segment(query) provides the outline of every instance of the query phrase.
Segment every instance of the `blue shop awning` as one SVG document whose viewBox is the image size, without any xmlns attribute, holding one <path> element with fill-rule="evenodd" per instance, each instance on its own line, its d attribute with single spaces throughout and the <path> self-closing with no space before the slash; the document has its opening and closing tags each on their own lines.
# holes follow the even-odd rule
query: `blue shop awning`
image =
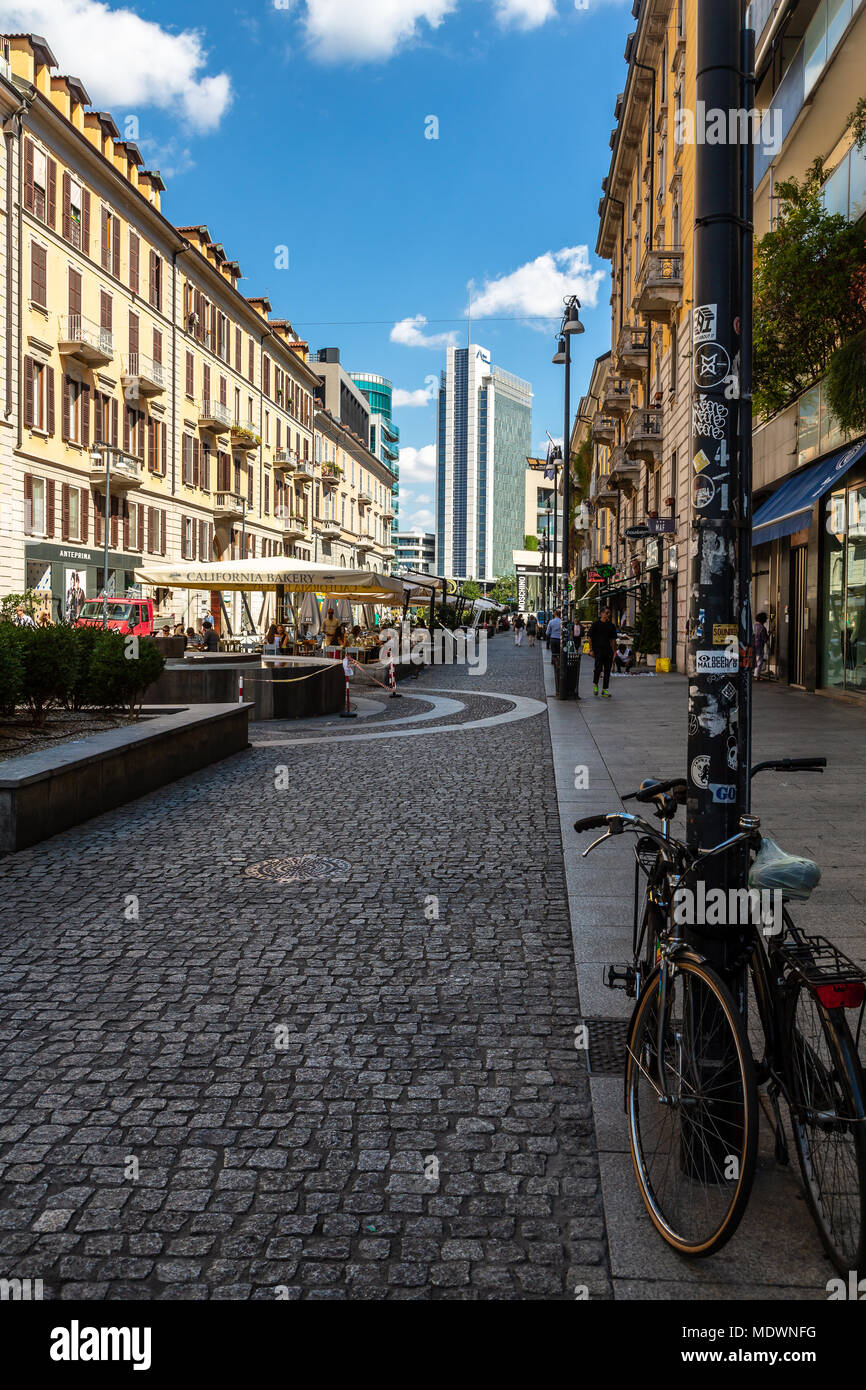
<svg viewBox="0 0 866 1390">
<path fill-rule="evenodd" d="M 813 504 L 837 484 L 850 468 L 866 455 L 866 439 L 862 439 L 839 451 L 786 481 L 755 513 L 753 521 L 753 545 L 759 545 L 793 533 L 810 526 Z"/>
</svg>

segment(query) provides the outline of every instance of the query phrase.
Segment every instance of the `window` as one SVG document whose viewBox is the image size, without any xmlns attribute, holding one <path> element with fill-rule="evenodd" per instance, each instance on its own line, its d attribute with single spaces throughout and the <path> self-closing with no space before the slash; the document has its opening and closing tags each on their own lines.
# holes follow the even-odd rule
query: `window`
<svg viewBox="0 0 866 1390">
<path fill-rule="evenodd" d="M 32 535 L 47 535 L 47 488 L 46 481 L 26 474 L 24 479 L 25 499 L 25 533 Z"/>
<path fill-rule="evenodd" d="M 249 339 L 248 368 L 248 378 L 251 383 L 255 385 L 255 346 L 253 338 Z"/>
<path fill-rule="evenodd" d="M 120 273 L 120 223 L 118 218 L 103 206 L 101 210 L 101 264 L 104 270 L 108 271 L 118 278 Z"/>
<path fill-rule="evenodd" d="M 186 350 L 185 361 L 185 393 L 188 398 L 194 398 L 194 357 L 192 352 Z"/>
<path fill-rule="evenodd" d="M 112 331 L 112 296 L 104 290 L 100 292 L 100 327 L 110 332 Z"/>
<path fill-rule="evenodd" d="M 140 242 L 137 234 L 130 230 L 129 235 L 129 286 L 132 292 L 137 295 L 139 291 L 140 267 Z"/>
<path fill-rule="evenodd" d="M 63 377 L 62 425 L 62 436 L 65 441 L 89 448 L 90 440 L 90 387 L 68 376 Z"/>
<path fill-rule="evenodd" d="M 25 184 L 24 197 L 24 206 L 40 220 L 53 228 L 55 223 L 56 207 L 56 162 L 48 158 L 45 153 L 30 140 L 25 138 L 24 145 Z"/>
<path fill-rule="evenodd" d="M 162 269 L 161 259 L 155 251 L 151 250 L 150 255 L 149 296 L 149 303 L 156 309 L 161 309 Z"/>
<path fill-rule="evenodd" d="M 61 494 L 61 539 L 69 541 L 87 542 L 86 530 L 87 500 L 86 495 L 79 488 L 63 483 Z"/>
<path fill-rule="evenodd" d="M 68 271 L 68 311 L 70 318 L 76 318 L 80 316 L 82 311 L 82 275 L 71 266 Z M 74 332 L 74 325 L 70 325 L 70 329 Z"/>
<path fill-rule="evenodd" d="M 266 410 L 264 413 L 264 443 L 269 446 L 270 443 L 270 413 Z"/>
<path fill-rule="evenodd" d="M 31 242 L 31 302 L 43 308 L 47 308 L 47 249 L 35 242 Z"/>
<path fill-rule="evenodd" d="M 670 392 L 672 395 L 676 393 L 678 385 L 678 325 L 672 321 L 670 329 Z"/>
<path fill-rule="evenodd" d="M 124 521 L 124 547 L 134 551 L 141 550 L 140 520 L 141 510 L 140 504 L 127 503 Z"/>
<path fill-rule="evenodd" d="M 50 435 L 54 433 L 54 369 L 29 357 L 24 357 L 24 399 L 23 404 L 24 426 Z"/>
</svg>

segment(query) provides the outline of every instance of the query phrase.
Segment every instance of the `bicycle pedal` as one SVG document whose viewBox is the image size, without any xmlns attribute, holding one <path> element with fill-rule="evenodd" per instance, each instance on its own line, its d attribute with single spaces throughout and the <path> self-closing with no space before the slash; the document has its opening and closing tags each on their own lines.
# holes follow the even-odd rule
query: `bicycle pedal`
<svg viewBox="0 0 866 1390">
<path fill-rule="evenodd" d="M 608 965 L 603 978 L 607 988 L 614 990 L 624 990 L 629 997 L 634 997 L 636 990 L 636 972 L 633 966 L 627 966 L 620 970 L 614 965 Z"/>
</svg>

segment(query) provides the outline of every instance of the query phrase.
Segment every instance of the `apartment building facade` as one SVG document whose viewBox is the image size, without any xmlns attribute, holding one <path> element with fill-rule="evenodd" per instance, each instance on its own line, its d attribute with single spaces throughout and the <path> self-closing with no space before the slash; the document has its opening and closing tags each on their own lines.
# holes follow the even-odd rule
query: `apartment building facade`
<svg viewBox="0 0 866 1390">
<path fill-rule="evenodd" d="M 393 507 L 392 497 L 393 475 L 389 466 L 367 448 L 356 434 L 322 406 L 315 411 L 314 430 L 314 471 L 311 487 L 312 501 L 310 521 L 304 534 L 313 561 L 353 569 L 365 569 L 389 573 L 395 554 L 392 535 Z"/>
<path fill-rule="evenodd" d="M 754 437 L 753 605 L 768 614 L 772 643 L 770 665 L 778 679 L 810 692 L 818 689 L 861 700 L 866 699 L 866 438 L 844 435 L 829 411 L 824 384 L 819 380 L 792 404 L 768 420 L 757 422 Z M 816 158 L 824 161 L 823 206 L 853 222 L 866 217 L 866 150 L 858 149 L 847 120 L 866 90 L 866 3 L 862 0 L 758 0 L 749 9 L 757 40 L 758 104 L 779 114 L 777 148 L 755 159 L 755 225 L 758 238 L 775 226 L 778 215 L 777 185 L 792 177 L 802 181 Z"/>
<path fill-rule="evenodd" d="M 134 584 L 134 569 L 154 556 L 193 561 L 278 555 L 314 557 L 313 511 L 315 393 L 323 383 L 288 320 L 273 318 L 267 297 L 246 297 L 239 291 L 240 269 L 204 225 L 176 228 L 161 214 L 162 179 L 144 168 L 136 145 L 122 139 L 109 113 L 90 111 L 87 91 L 78 79 L 59 75 L 48 43 L 33 35 L 5 36 L 6 72 L 0 70 L 0 102 L 6 135 L 6 215 L 0 235 L 0 256 L 7 293 L 3 352 L 5 411 L 1 427 L 0 585 L 4 593 L 35 589 L 55 617 L 67 615 L 72 591 L 95 597 L 104 585 L 104 542 L 108 529 L 108 590 L 122 595 Z M 236 630 L 244 624 L 238 597 L 163 589 L 154 593 L 159 619 L 189 622 L 208 606 L 221 626 Z"/>
</svg>

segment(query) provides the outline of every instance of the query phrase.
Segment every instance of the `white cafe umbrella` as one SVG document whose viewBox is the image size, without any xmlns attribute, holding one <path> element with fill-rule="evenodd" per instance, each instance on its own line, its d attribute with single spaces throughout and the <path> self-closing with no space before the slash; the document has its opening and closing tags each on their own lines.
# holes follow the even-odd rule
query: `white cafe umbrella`
<svg viewBox="0 0 866 1390">
<path fill-rule="evenodd" d="M 312 637 L 317 636 L 321 629 L 321 612 L 315 594 L 311 592 L 306 592 L 303 597 L 299 613 L 299 617 L 301 628 L 307 623 L 307 634 Z"/>
<path fill-rule="evenodd" d="M 374 606 L 370 604 L 364 604 L 362 608 L 362 620 L 364 625 L 367 629 L 371 629 L 375 626 Z"/>
<path fill-rule="evenodd" d="M 353 615 L 351 602 L 344 598 L 338 599 L 335 617 L 342 624 L 351 627 L 353 624 Z"/>
</svg>

